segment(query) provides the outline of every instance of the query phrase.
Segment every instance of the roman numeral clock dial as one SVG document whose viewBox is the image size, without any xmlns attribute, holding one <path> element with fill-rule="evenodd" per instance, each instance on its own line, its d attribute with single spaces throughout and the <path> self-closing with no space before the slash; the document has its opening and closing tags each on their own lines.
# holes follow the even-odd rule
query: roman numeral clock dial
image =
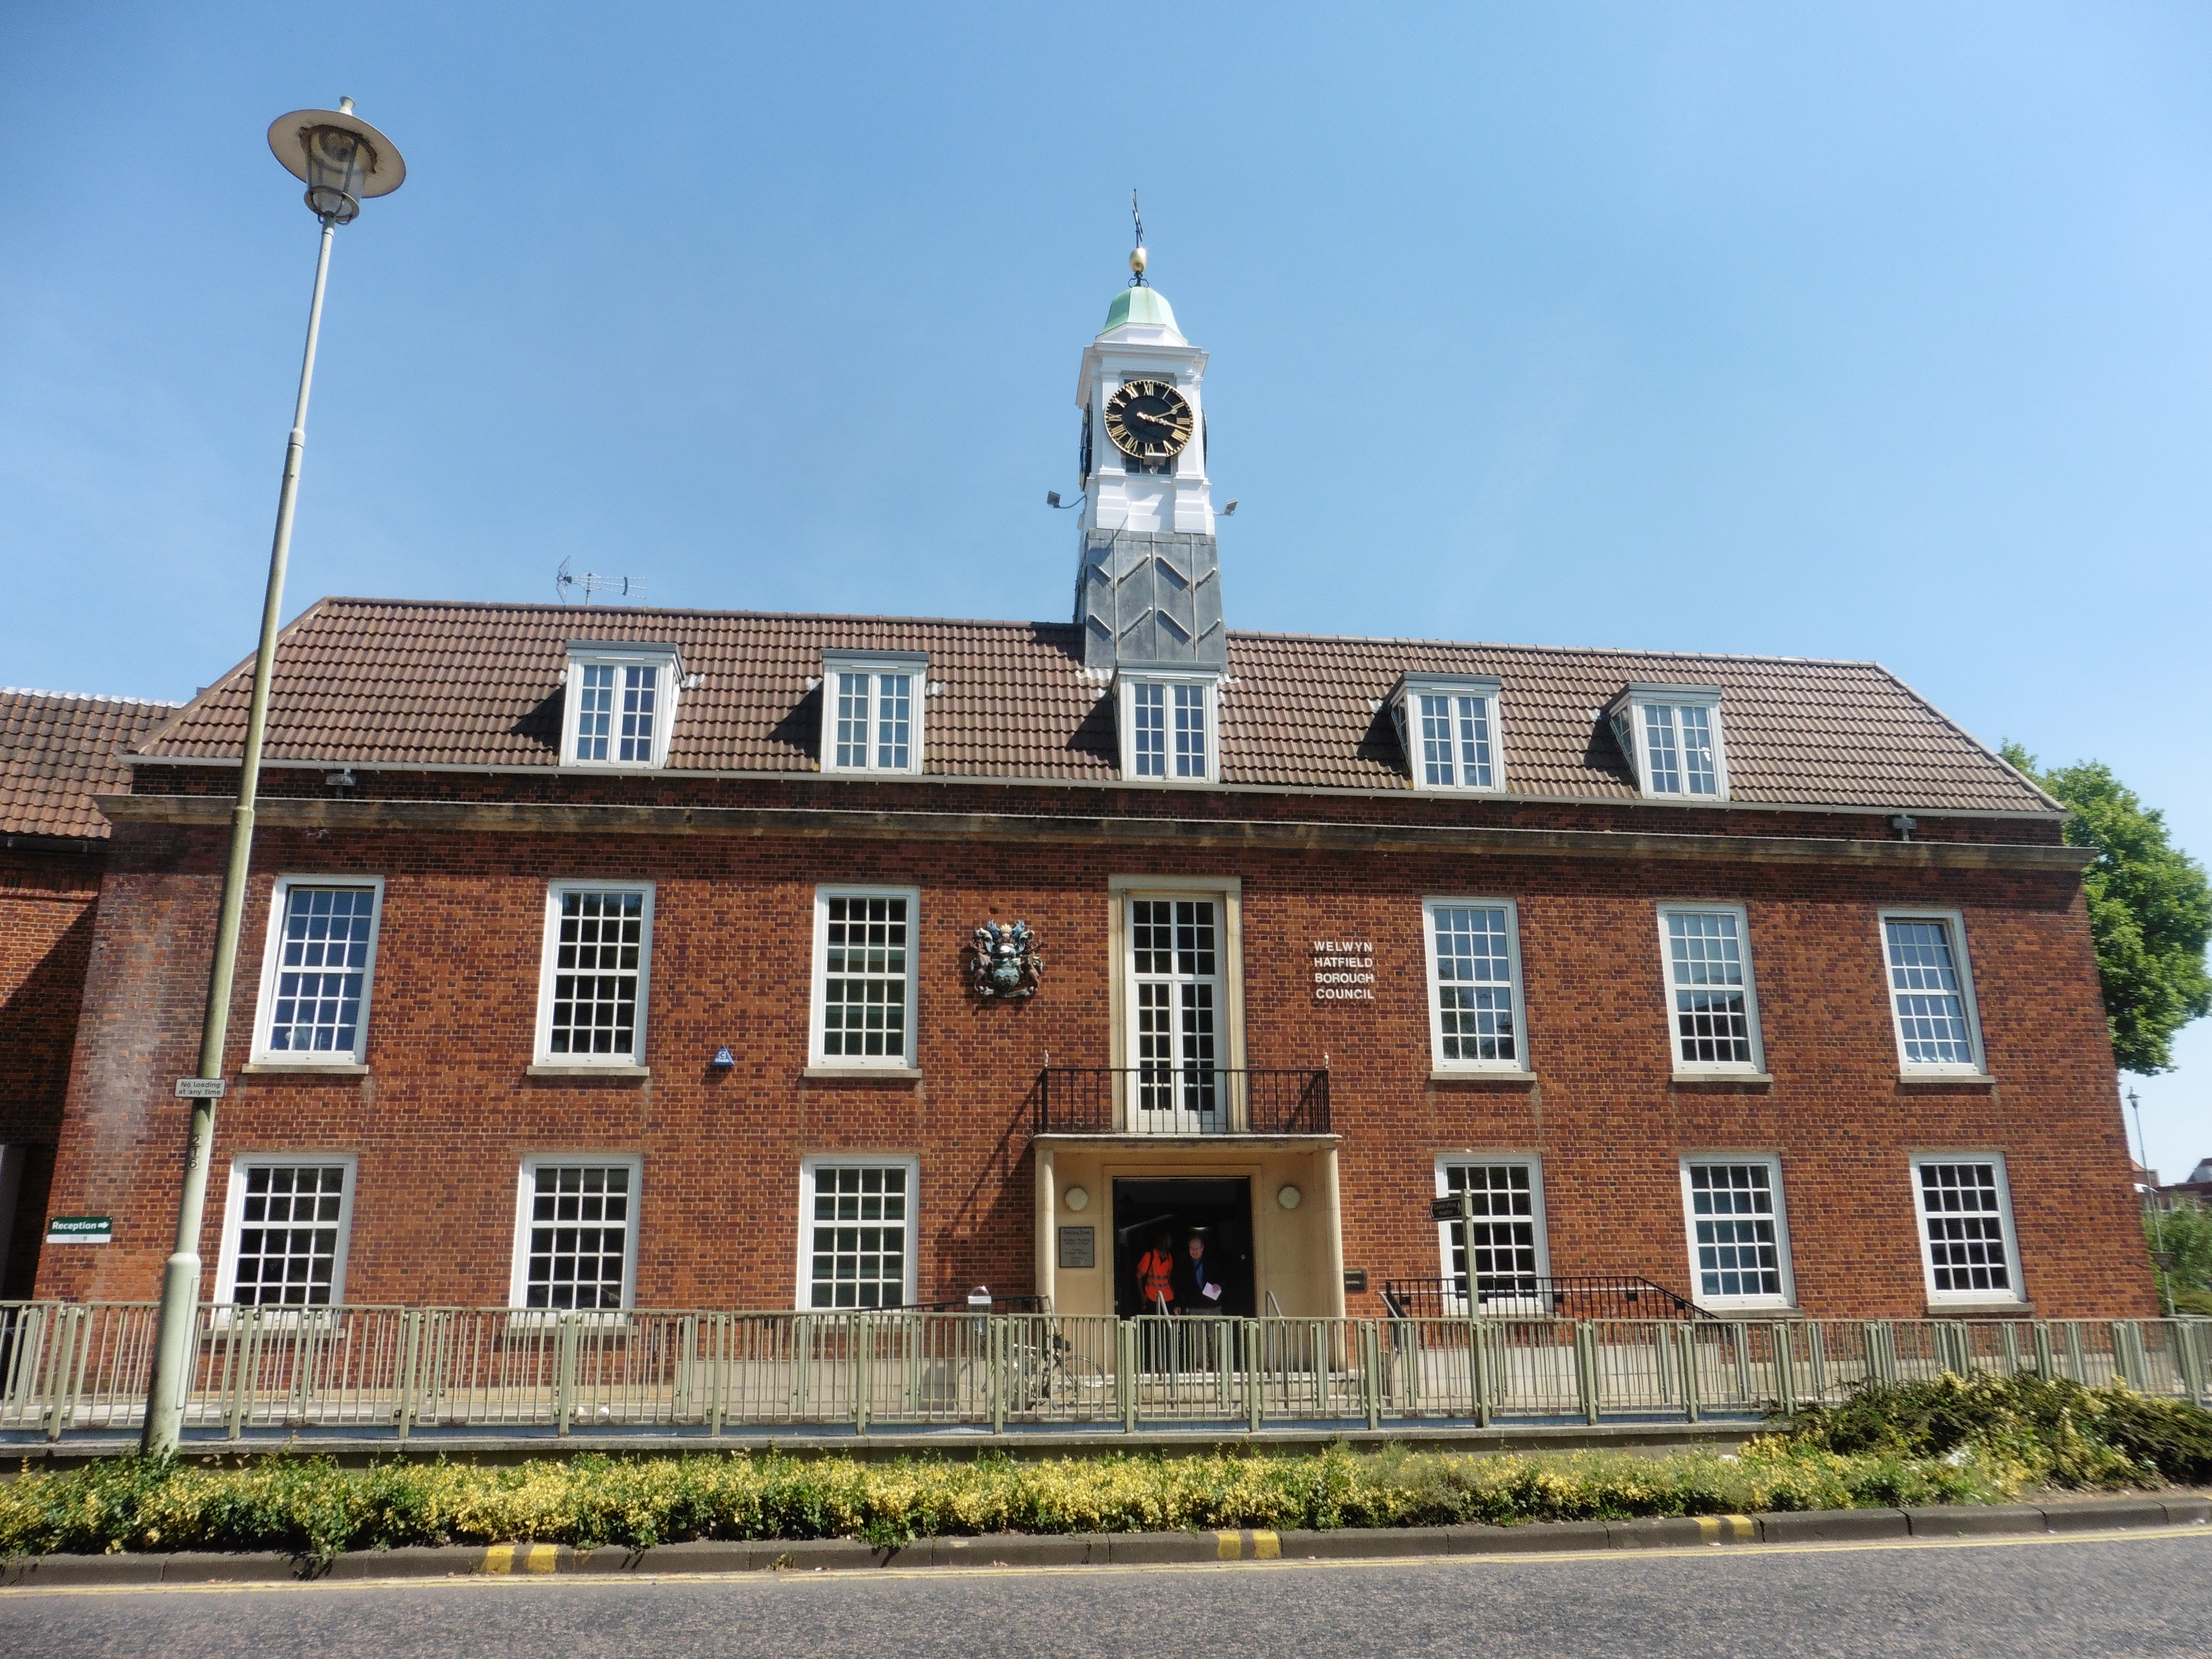
<svg viewBox="0 0 2212 1659">
<path fill-rule="evenodd" d="M 1146 462 L 1159 462 L 1173 459 L 1188 443 L 1195 429 L 1194 416 L 1188 401 L 1170 382 L 1143 380 L 1126 382 L 1105 404 L 1105 429 L 1109 441 L 1127 456 Z"/>
</svg>

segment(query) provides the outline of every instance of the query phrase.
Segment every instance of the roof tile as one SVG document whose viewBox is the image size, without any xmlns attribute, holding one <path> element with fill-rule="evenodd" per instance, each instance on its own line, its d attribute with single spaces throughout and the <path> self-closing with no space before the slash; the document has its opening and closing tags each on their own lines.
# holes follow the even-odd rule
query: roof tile
<svg viewBox="0 0 2212 1659">
<path fill-rule="evenodd" d="M 0 833 L 103 839 L 110 831 L 107 821 L 93 804 L 93 796 L 122 789 L 131 748 L 174 714 L 179 705 L 130 699 L 0 688 Z"/>
<path fill-rule="evenodd" d="M 816 770 L 822 653 L 843 648 L 925 651 L 942 691 L 927 701 L 925 772 L 943 776 L 1114 781 L 1118 761 L 1106 688 L 1082 669 L 1076 627 L 1047 623 L 331 599 L 315 604 L 284 631 L 275 675 L 267 759 L 374 764 L 556 767 L 566 641 L 583 637 L 674 644 L 703 684 L 681 694 L 667 763 L 672 769 L 800 774 Z M 1502 681 L 1500 726 L 1507 786 L 1514 794 L 1628 800 L 1637 790 L 1599 712 L 1631 680 L 1719 684 L 1732 799 L 1751 804 L 2011 811 L 2053 810 L 2040 793 L 1878 664 L 1365 638 L 1231 633 L 1222 702 L 1224 781 L 1296 788 L 1410 789 L 1394 729 L 1376 706 L 1406 671 L 1492 674 Z M 251 663 L 230 672 L 143 747 L 148 757 L 234 757 L 241 749 Z"/>
</svg>

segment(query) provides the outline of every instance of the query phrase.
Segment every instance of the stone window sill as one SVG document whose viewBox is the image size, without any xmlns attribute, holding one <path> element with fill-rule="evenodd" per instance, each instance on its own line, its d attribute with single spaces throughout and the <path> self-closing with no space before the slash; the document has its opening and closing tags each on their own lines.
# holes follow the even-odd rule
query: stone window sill
<svg viewBox="0 0 2212 1659">
<path fill-rule="evenodd" d="M 1926 1316 L 1932 1319 L 1986 1318 L 2031 1319 L 2034 1316 L 2033 1304 L 2027 1302 L 1944 1303 L 1931 1302 L 1927 1304 Z"/>
<path fill-rule="evenodd" d="M 1993 1090 L 1996 1085 L 1994 1078 L 1985 1073 L 1901 1073 L 1897 1079 L 1897 1085 L 1902 1091 L 1986 1091 Z"/>
<path fill-rule="evenodd" d="M 240 1075 L 290 1075 L 298 1076 L 319 1075 L 339 1079 L 360 1079 L 369 1075 L 369 1068 L 366 1064 L 300 1062 L 295 1061 L 266 1060 L 249 1063 L 240 1066 Z"/>
<path fill-rule="evenodd" d="M 1767 1091 L 1774 1082 L 1772 1075 L 1765 1073 L 1676 1071 L 1672 1075 L 1672 1086 L 1677 1089 L 1759 1091 Z"/>
<path fill-rule="evenodd" d="M 531 1077 L 571 1079 L 601 1079 L 628 1081 L 648 1079 L 651 1076 L 650 1066 L 629 1065 L 579 1065 L 541 1063 L 529 1066 L 526 1074 Z"/>
<path fill-rule="evenodd" d="M 918 1067 L 809 1066 L 803 1070 L 802 1076 L 807 1079 L 848 1081 L 884 1081 L 901 1083 L 918 1083 L 924 1077 L 921 1069 Z"/>
<path fill-rule="evenodd" d="M 1530 1071 L 1436 1068 L 1431 1071 L 1429 1079 L 1431 1085 L 1455 1085 L 1509 1090 L 1534 1089 L 1538 1082 L 1536 1074 Z"/>
</svg>

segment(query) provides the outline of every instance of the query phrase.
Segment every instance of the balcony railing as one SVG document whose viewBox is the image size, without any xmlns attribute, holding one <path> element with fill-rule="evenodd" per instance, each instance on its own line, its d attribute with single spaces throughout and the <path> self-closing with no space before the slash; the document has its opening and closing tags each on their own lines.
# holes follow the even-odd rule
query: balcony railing
<svg viewBox="0 0 2212 1659">
<path fill-rule="evenodd" d="M 1324 1134 L 1330 1132 L 1329 1072 L 1326 1069 L 1247 1069 L 1162 1064 L 1119 1068 L 1048 1067 L 1040 1073 L 1031 1095 L 1034 1133 L 1159 1133 Z"/>
<path fill-rule="evenodd" d="M 1469 1310 L 1465 1277 L 1387 1280 L 1382 1293 L 1394 1316 L 1403 1318 L 1464 1316 L 1471 1312 L 1491 1318 L 1551 1317 L 1579 1320 L 1703 1319 L 1710 1316 L 1681 1295 L 1646 1279 L 1629 1275 L 1549 1276 L 1477 1273 L 1477 1307 Z"/>
</svg>

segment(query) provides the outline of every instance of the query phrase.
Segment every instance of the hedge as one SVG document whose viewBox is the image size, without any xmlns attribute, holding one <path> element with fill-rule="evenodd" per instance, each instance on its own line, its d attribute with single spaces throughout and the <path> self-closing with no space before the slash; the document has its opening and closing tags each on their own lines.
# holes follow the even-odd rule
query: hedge
<svg viewBox="0 0 2212 1659">
<path fill-rule="evenodd" d="M 60 1474 L 26 1472 L 0 1488 L 0 1555 L 191 1549 L 287 1551 L 326 1557 L 349 1549 L 520 1540 L 639 1547 L 685 1540 L 854 1537 L 890 1544 L 928 1535 L 1267 1528 L 1279 1529 L 1532 1522 L 2008 1500 L 2032 1485 L 2142 1486 L 2212 1475 L 2212 1413 L 2068 1383 L 1946 1380 L 1862 1395 L 1842 1407 L 1801 1414 L 1735 1455 L 1698 1451 L 1660 1457 L 1592 1452 L 1541 1457 L 1339 1446 L 1318 1454 L 1123 1455 L 1023 1462 L 1002 1454 L 866 1463 L 848 1456 L 732 1454 L 634 1457 L 586 1455 L 505 1467 L 397 1462 L 349 1470 L 316 1456 L 108 1460 Z"/>
</svg>

